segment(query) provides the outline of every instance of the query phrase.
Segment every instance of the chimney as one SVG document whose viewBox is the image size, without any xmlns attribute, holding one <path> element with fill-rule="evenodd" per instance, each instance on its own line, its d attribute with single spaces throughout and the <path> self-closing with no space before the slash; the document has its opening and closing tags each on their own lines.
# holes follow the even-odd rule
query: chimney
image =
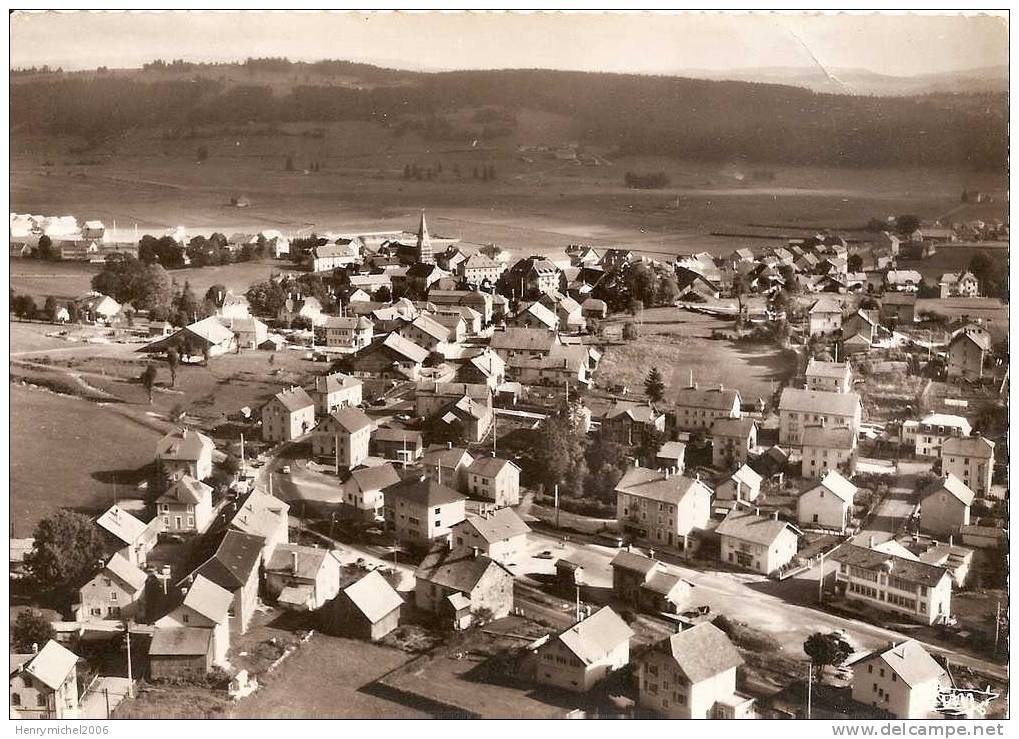
<svg viewBox="0 0 1019 739">
<path fill-rule="evenodd" d="M 655 550 L 653 549 L 649 549 L 649 558 L 653 560 L 655 559 Z"/>
<path fill-rule="evenodd" d="M 776 521 L 780 520 L 779 519 L 779 515 L 777 510 L 772 512 L 772 519 Z"/>
<path fill-rule="evenodd" d="M 719 392 L 724 392 L 724 386 L 721 382 L 719 385 Z"/>
<path fill-rule="evenodd" d="M 476 559 L 479 555 L 479 551 L 480 551 L 478 547 L 472 547 L 472 557 Z"/>
<path fill-rule="evenodd" d="M 39 648 L 39 646 L 37 642 L 33 642 L 32 647 L 32 653 L 34 654 L 38 654 Z"/>
<path fill-rule="evenodd" d="M 695 382 L 692 384 L 692 388 L 695 390 L 699 389 L 699 384 Z"/>
<path fill-rule="evenodd" d="M 298 553 L 296 549 L 292 551 L 292 571 L 295 575 L 298 570 Z"/>
<path fill-rule="evenodd" d="M 447 449 L 452 449 L 452 443 L 453 442 L 449 441 L 447 443 Z"/>
</svg>

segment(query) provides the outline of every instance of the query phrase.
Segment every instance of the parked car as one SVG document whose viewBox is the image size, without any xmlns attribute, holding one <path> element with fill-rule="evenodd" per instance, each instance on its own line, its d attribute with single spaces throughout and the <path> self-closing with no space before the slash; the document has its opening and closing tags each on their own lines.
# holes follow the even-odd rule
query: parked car
<svg viewBox="0 0 1019 739">
<path fill-rule="evenodd" d="M 284 465 L 281 469 L 281 473 L 285 475 L 289 475 L 291 473 L 291 469 L 290 465 Z"/>
</svg>

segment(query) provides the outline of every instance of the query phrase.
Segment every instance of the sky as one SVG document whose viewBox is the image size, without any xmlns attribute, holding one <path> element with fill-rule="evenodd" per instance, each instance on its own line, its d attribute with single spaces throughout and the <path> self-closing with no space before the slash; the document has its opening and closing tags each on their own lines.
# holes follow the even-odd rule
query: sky
<svg viewBox="0 0 1019 739">
<path fill-rule="evenodd" d="M 232 61 L 254 56 L 288 57 L 293 60 L 343 59 L 416 70 L 508 68 L 541 68 L 592 71 L 670 74 L 686 70 L 719 71 L 760 67 L 825 67 L 829 69 L 863 69 L 899 77 L 1008 64 L 1008 16 L 833 14 L 648 13 L 362 12 L 18 12 L 10 22 L 10 60 L 13 67 L 48 65 L 72 69 L 135 67 L 157 58 L 196 61 Z"/>
</svg>

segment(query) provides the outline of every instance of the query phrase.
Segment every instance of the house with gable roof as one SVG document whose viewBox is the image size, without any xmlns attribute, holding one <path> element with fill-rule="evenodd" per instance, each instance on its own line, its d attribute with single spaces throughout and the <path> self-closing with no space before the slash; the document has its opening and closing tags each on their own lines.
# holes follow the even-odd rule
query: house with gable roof
<svg viewBox="0 0 1019 739">
<path fill-rule="evenodd" d="M 372 433 L 370 443 L 370 453 L 374 456 L 399 462 L 405 467 L 420 459 L 424 453 L 422 432 L 401 427 L 383 427 L 376 428 Z"/>
<path fill-rule="evenodd" d="M 78 656 L 51 638 L 37 653 L 10 655 L 9 676 L 9 692 L 10 718 L 19 720 L 30 719 L 63 720 L 80 718 L 80 703 L 77 680 L 77 670 Z"/>
<path fill-rule="evenodd" d="M 138 349 L 137 352 L 150 354 L 166 352 L 171 347 L 178 348 L 192 345 L 197 351 L 197 356 L 207 355 L 213 357 L 232 351 L 237 348 L 236 335 L 216 316 L 210 316 L 193 323 Z"/>
<path fill-rule="evenodd" d="M 616 400 L 601 414 L 601 425 L 603 433 L 613 442 L 629 446 L 642 446 L 654 435 L 664 433 L 666 428 L 666 415 L 648 402 L 644 403 Z"/>
<path fill-rule="evenodd" d="M 984 375 L 984 362 L 992 347 L 990 334 L 983 327 L 968 325 L 953 334 L 948 346 L 948 358 L 947 375 L 949 379 L 960 379 L 968 381 L 980 380 Z"/>
<path fill-rule="evenodd" d="M 465 449 L 460 447 L 454 447 L 450 444 L 446 447 L 429 447 L 420 461 L 426 477 L 437 482 L 458 490 L 465 490 L 467 483 L 467 470 L 474 461 L 474 457 Z"/>
<path fill-rule="evenodd" d="M 932 485 L 921 495 L 920 510 L 920 530 L 935 537 L 946 538 L 959 533 L 961 527 L 970 525 L 971 507 L 975 499 L 975 493 L 953 474 L 949 473 L 943 478 Z"/>
<path fill-rule="evenodd" d="M 806 389 L 816 391 L 847 393 L 852 390 L 852 371 L 849 362 L 836 362 L 818 361 L 811 357 L 808 362 L 805 374 L 806 380 Z"/>
<path fill-rule="evenodd" d="M 722 470 L 740 466 L 745 463 L 751 450 L 757 446 L 758 426 L 752 418 L 716 418 L 711 425 L 709 434 L 712 446 L 712 466 Z"/>
<path fill-rule="evenodd" d="M 616 486 L 617 520 L 621 528 L 632 533 L 637 538 L 654 546 L 685 550 L 688 538 L 692 531 L 706 528 L 710 517 L 711 490 L 700 480 L 664 471 L 653 470 L 637 466 L 627 470 Z"/>
<path fill-rule="evenodd" d="M 298 611 L 313 611 L 320 608 L 335 597 L 339 590 L 341 564 L 336 552 L 327 549 L 287 543 L 277 546 L 264 566 L 265 588 L 267 595 L 283 608 Z"/>
<path fill-rule="evenodd" d="M 148 554 L 158 543 L 158 535 L 162 529 L 161 520 L 157 517 L 147 524 L 123 509 L 118 505 L 114 504 L 96 519 L 96 524 L 103 532 L 112 549 L 122 552 L 128 561 L 139 567 L 145 567 Z"/>
<path fill-rule="evenodd" d="M 311 431 L 315 424 L 315 402 L 302 387 L 292 387 L 278 393 L 262 407 L 262 437 L 264 441 L 273 442 L 292 441 Z"/>
<path fill-rule="evenodd" d="M 734 508 L 717 527 L 716 532 L 720 539 L 720 558 L 723 562 L 755 571 L 765 575 L 772 575 L 791 562 L 797 553 L 800 531 L 787 522 L 779 520 L 776 512 L 771 518 L 763 517 L 751 511 Z"/>
<path fill-rule="evenodd" d="M 842 305 L 835 299 L 823 297 L 816 301 L 809 309 L 809 335 L 822 335 L 836 332 L 842 328 Z"/>
<path fill-rule="evenodd" d="M 944 475 L 953 475 L 958 478 L 978 496 L 987 497 L 992 495 L 992 479 L 994 463 L 995 442 L 979 435 L 968 437 L 950 437 L 943 442 L 941 450 L 941 470 Z"/>
<path fill-rule="evenodd" d="M 501 562 L 509 562 L 526 553 L 527 535 L 531 529 L 512 508 L 500 508 L 483 514 L 466 513 L 464 520 L 454 525 L 452 531 L 452 543 L 455 548 L 476 549 L 494 560 Z"/>
<path fill-rule="evenodd" d="M 341 467 L 352 468 L 362 464 L 368 458 L 372 431 L 375 423 L 358 407 L 343 407 L 338 408 L 328 415 L 315 427 L 312 437 L 312 449 L 315 456 L 329 459 Z"/>
<path fill-rule="evenodd" d="M 893 642 L 886 647 L 853 659 L 849 664 L 853 674 L 852 695 L 853 700 L 881 711 L 896 720 L 944 718 L 935 711 L 940 691 L 950 684 L 949 676 L 943 667 L 915 639 L 902 642 Z"/>
<path fill-rule="evenodd" d="M 715 496 L 717 501 L 731 501 L 754 502 L 760 493 L 763 477 L 748 465 L 744 464 L 716 487 Z"/>
<path fill-rule="evenodd" d="M 162 521 L 162 531 L 175 534 L 203 534 L 213 520 L 212 487 L 188 475 L 182 475 L 171 483 L 167 490 L 155 502 L 156 514 Z"/>
<path fill-rule="evenodd" d="M 858 441 L 857 435 L 852 429 L 844 427 L 831 428 L 821 425 L 809 425 L 803 428 L 801 437 L 802 455 L 801 476 L 806 477 L 820 476 L 831 470 L 837 470 L 851 476 L 855 473 Z"/>
<path fill-rule="evenodd" d="M 363 382 L 359 379 L 337 371 L 324 375 L 316 376 L 314 387 L 310 394 L 314 398 L 316 414 L 324 416 L 339 408 L 357 406 L 361 404 L 363 397 Z"/>
<path fill-rule="evenodd" d="M 411 547 L 426 548 L 438 543 L 447 543 L 450 539 L 453 526 L 465 519 L 465 498 L 451 488 L 423 476 L 419 479 L 411 478 L 386 488 L 384 492 L 385 502 L 385 514 L 387 525 L 393 530 L 398 541 Z"/>
<path fill-rule="evenodd" d="M 492 456 L 477 457 L 467 468 L 465 491 L 472 496 L 492 501 L 497 507 L 513 506 L 518 504 L 520 499 L 520 468 L 512 461 Z"/>
<path fill-rule="evenodd" d="M 289 539 L 289 504 L 264 491 L 255 489 L 234 502 L 234 511 L 228 522 L 229 527 L 236 531 L 261 538 L 263 542 L 262 547 L 262 560 L 267 560 L 272 554 L 276 546 L 287 543 Z"/>
<path fill-rule="evenodd" d="M 835 470 L 829 470 L 817 484 L 801 493 L 797 500 L 797 519 L 800 525 L 806 528 L 820 528 L 844 533 L 852 521 L 854 498 L 858 488 Z"/>
<path fill-rule="evenodd" d="M 230 644 L 231 630 L 230 622 L 233 597 L 229 591 L 202 575 L 195 575 L 187 589 L 182 603 L 155 622 L 156 631 L 182 629 L 202 629 L 208 631 L 207 646 L 208 664 L 225 665 Z M 170 658 L 173 654 L 172 650 L 166 656 L 166 671 L 194 669 L 193 660 L 182 660 L 190 664 L 183 667 Z M 177 638 L 169 634 L 164 637 L 171 645 L 179 639 L 180 631 Z M 197 641 L 192 634 L 186 641 Z"/>
<path fill-rule="evenodd" d="M 451 549 L 441 548 L 428 554 L 415 572 L 415 605 L 418 610 L 432 614 L 441 622 L 454 629 L 464 629 L 470 626 L 479 612 L 487 612 L 492 619 L 504 618 L 511 612 L 513 605 L 513 573 L 500 563 L 471 549 Z"/>
<path fill-rule="evenodd" d="M 537 683 L 584 694 L 612 673 L 626 666 L 629 662 L 629 643 L 635 632 L 610 607 L 605 606 L 546 641 L 535 653 L 536 665 L 535 676 Z"/>
<path fill-rule="evenodd" d="M 979 281 L 970 271 L 965 271 L 960 273 L 945 273 L 939 278 L 940 298 L 944 299 L 952 297 L 980 297 Z"/>
<path fill-rule="evenodd" d="M 430 354 L 428 350 L 394 332 L 375 340 L 369 345 L 348 358 L 350 371 L 357 377 L 377 377 L 381 379 L 415 380 L 419 378 L 423 364 Z"/>
<path fill-rule="evenodd" d="M 915 452 L 916 456 L 941 457 L 944 444 L 950 439 L 957 438 L 969 437 L 972 430 L 969 421 L 964 417 L 953 414 L 933 413 L 922 418 L 917 427 L 915 437 Z"/>
<path fill-rule="evenodd" d="M 200 575 L 230 593 L 231 599 L 228 612 L 231 633 L 245 633 L 257 608 L 260 568 L 264 542 L 264 537 L 244 533 L 234 530 L 227 530 L 223 534 L 212 537 L 198 554 L 199 558 L 206 557 L 185 579 L 194 581 Z"/>
<path fill-rule="evenodd" d="M 674 419 L 669 425 L 680 431 L 708 431 L 717 418 L 739 418 L 742 400 L 737 389 L 726 389 L 722 384 L 715 388 L 700 388 L 698 383 L 691 383 L 688 387 L 680 389 L 674 396 L 674 411 L 670 412 L 670 419 Z"/>
<path fill-rule="evenodd" d="M 79 589 L 79 599 L 74 608 L 76 621 L 86 621 L 108 619 L 142 618 L 144 611 L 144 599 L 147 574 L 122 553 L 122 551 L 114 554 L 103 568 Z"/>
<path fill-rule="evenodd" d="M 694 625 L 657 643 L 637 660 L 638 704 L 664 718 L 675 719 L 741 719 L 754 718 L 753 699 L 736 691 L 737 669 L 744 664 L 740 653 L 721 629 L 707 622 Z"/>
<path fill-rule="evenodd" d="M 687 604 L 692 590 L 694 586 L 674 572 L 668 565 L 650 556 L 646 556 L 628 547 L 617 553 L 611 562 L 613 586 L 613 595 L 618 599 L 632 605 L 638 609 L 653 613 L 679 613 Z"/>
<path fill-rule="evenodd" d="M 350 471 L 350 476 L 342 483 L 342 505 L 350 513 L 352 518 L 363 521 L 378 521 L 383 519 L 386 489 L 400 482 L 400 477 L 392 464 L 383 464 L 376 466 L 356 468 Z"/>
<path fill-rule="evenodd" d="M 841 393 L 817 391 L 787 387 L 782 390 L 779 402 L 779 444 L 796 447 L 802 444 L 804 429 L 808 426 L 822 426 L 829 429 L 842 427 L 851 429 L 854 434 L 858 432 L 862 418 L 862 407 L 859 395 L 855 392 Z"/>
<path fill-rule="evenodd" d="M 156 445 L 155 458 L 162 466 L 165 473 L 172 474 L 179 473 L 188 475 L 199 480 L 207 479 L 212 473 L 212 454 L 215 448 L 212 439 L 193 429 L 180 428 L 164 436 Z"/>
<path fill-rule="evenodd" d="M 374 324 L 367 316 L 325 316 L 323 324 L 325 329 L 326 343 L 327 348 L 344 349 L 357 351 L 370 345 L 374 335 Z"/>
<path fill-rule="evenodd" d="M 336 598 L 329 602 L 323 612 L 326 631 L 340 635 L 377 642 L 398 627 L 401 609 L 404 604 L 403 598 L 376 569 L 340 590 Z"/>
</svg>

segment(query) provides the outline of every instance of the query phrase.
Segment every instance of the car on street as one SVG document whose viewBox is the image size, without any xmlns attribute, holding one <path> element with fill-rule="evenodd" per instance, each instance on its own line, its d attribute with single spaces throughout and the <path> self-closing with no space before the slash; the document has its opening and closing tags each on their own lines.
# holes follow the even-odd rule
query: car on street
<svg viewBox="0 0 1019 739">
<path fill-rule="evenodd" d="M 285 475 L 289 475 L 291 473 L 291 469 L 290 465 L 284 465 L 281 469 L 281 473 Z"/>
</svg>

